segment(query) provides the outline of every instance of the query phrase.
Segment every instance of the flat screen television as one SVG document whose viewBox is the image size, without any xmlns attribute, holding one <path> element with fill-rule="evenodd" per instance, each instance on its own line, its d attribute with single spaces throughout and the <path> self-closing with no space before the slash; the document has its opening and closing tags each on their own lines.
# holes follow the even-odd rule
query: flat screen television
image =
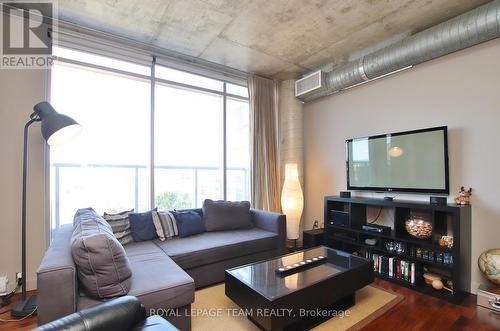
<svg viewBox="0 0 500 331">
<path fill-rule="evenodd" d="M 449 194 L 449 179 L 447 133 L 447 126 L 415 130 L 346 140 L 346 154 L 347 186 L 349 190 L 386 191 L 444 194 Z"/>
</svg>

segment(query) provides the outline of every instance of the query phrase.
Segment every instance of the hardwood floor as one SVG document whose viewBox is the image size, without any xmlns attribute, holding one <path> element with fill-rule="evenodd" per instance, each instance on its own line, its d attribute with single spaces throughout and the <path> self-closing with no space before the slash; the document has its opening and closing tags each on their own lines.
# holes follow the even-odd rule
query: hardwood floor
<svg viewBox="0 0 500 331">
<path fill-rule="evenodd" d="M 37 318 L 35 314 L 22 320 L 18 320 L 14 322 L 0 322 L 0 331 L 8 330 L 12 330 L 21 331 L 30 330 L 37 326 Z M 14 304 L 14 303 L 20 299 L 20 295 L 17 295 L 12 298 L 12 303 L 8 306 L 0 308 L 0 319 L 5 320 L 10 320 L 14 319 L 10 314 L 10 309 Z M 30 291 L 27 295 L 34 295 L 36 291 Z"/>
<path fill-rule="evenodd" d="M 496 313 L 488 309 L 476 306 L 476 296 L 471 294 L 466 297 L 461 305 L 455 305 L 439 299 L 419 293 L 410 289 L 402 287 L 379 279 L 375 279 L 375 284 L 403 295 L 405 299 L 385 314 L 371 323 L 363 329 L 363 331 L 374 330 L 378 331 L 386 329 L 389 327 L 399 330 L 468 330 L 480 331 L 481 330 L 500 330 L 500 313 Z"/>
<path fill-rule="evenodd" d="M 366 326 L 362 331 L 367 331 L 372 330 L 376 331 L 383 330 L 437 330 L 441 331 L 448 330 L 468 330 L 472 331 L 495 330 L 500 330 L 500 313 L 495 313 L 490 310 L 480 307 L 476 307 L 476 299 L 475 295 L 469 295 L 460 306 L 456 305 L 410 290 L 382 280 L 376 279 L 375 284 L 403 295 L 405 299 L 383 315 Z M 0 331 L 9 330 L 24 331 L 36 327 L 36 316 L 32 316 L 22 321 L 5 323 L 0 322 Z M 0 319 L 10 319 L 9 307 L 4 307 L 0 309 Z"/>
</svg>

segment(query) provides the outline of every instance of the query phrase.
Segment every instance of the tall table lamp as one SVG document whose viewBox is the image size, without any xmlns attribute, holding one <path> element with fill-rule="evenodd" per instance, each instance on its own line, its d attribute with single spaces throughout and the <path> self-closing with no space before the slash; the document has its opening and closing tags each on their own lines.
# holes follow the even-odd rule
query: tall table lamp
<svg viewBox="0 0 500 331">
<path fill-rule="evenodd" d="M 287 222 L 287 238 L 293 240 L 296 248 L 296 242 L 299 237 L 300 224 L 304 203 L 303 194 L 298 175 L 298 165 L 295 163 L 287 163 L 285 166 L 285 178 L 281 196 L 281 205 L 283 213 L 286 214 Z"/>
<path fill-rule="evenodd" d="M 48 145 L 60 145 L 70 140 L 80 133 L 83 128 L 77 122 L 68 116 L 57 113 L 51 105 L 47 102 L 40 102 L 34 106 L 34 112 L 30 115 L 30 119 L 26 124 L 24 128 L 23 170 L 22 205 L 22 275 L 22 298 L 14 306 L 11 311 L 11 315 L 17 317 L 24 317 L 32 314 L 37 310 L 36 296 L 27 297 L 26 290 L 26 202 L 27 170 L 28 132 L 29 126 L 35 122 L 41 122 L 41 131 L 43 138 L 47 141 Z"/>
</svg>

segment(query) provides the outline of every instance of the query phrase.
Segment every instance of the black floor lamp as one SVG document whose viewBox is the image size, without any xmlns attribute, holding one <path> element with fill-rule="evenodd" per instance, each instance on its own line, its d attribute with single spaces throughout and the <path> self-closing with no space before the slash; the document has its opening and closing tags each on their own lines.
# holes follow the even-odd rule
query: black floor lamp
<svg viewBox="0 0 500 331">
<path fill-rule="evenodd" d="M 11 315 L 17 317 L 23 317 L 33 314 L 37 308 L 36 296 L 27 297 L 26 292 L 26 202 L 27 170 L 28 132 L 29 126 L 35 122 L 41 122 L 41 129 L 42 135 L 49 145 L 59 145 L 68 141 L 80 133 L 82 127 L 73 119 L 65 115 L 57 113 L 51 105 L 47 102 L 40 102 L 34 106 L 34 112 L 30 115 L 30 119 L 26 124 L 24 128 L 23 170 L 22 205 L 22 285 L 22 299 L 15 304 L 11 311 Z"/>
</svg>

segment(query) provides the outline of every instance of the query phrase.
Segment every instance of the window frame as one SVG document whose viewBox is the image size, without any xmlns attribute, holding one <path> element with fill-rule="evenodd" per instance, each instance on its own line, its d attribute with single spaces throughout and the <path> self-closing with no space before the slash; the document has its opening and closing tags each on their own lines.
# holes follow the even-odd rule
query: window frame
<svg viewBox="0 0 500 331">
<path fill-rule="evenodd" d="M 149 124 L 150 134 L 150 160 L 146 167 L 150 169 L 149 180 L 149 205 L 151 209 L 155 204 L 155 109 L 155 96 L 156 84 L 165 85 L 176 88 L 181 88 L 218 95 L 222 97 L 222 145 L 221 179 L 222 199 L 227 200 L 227 106 L 228 98 L 244 101 L 248 103 L 250 98 L 233 94 L 227 92 L 227 84 L 236 85 L 247 88 L 242 79 L 240 84 L 231 79 L 225 80 L 192 70 L 185 69 L 178 66 L 163 62 L 158 65 L 156 56 L 151 56 L 150 69 L 150 76 L 116 68 L 103 66 L 98 64 L 86 62 L 75 59 L 56 56 L 54 58 L 54 64 L 62 63 L 61 65 L 69 64 L 129 77 L 133 77 L 150 82 L 150 120 Z M 171 69 L 220 81 L 223 83 L 223 90 L 220 91 L 161 78 L 156 77 L 155 72 L 156 66 L 162 66 Z M 53 204 L 57 206 L 59 201 L 53 201 L 52 190 L 49 189 L 49 209 Z M 52 211 L 50 218 L 51 229 L 53 225 L 59 226 L 58 221 L 54 225 L 52 221 L 58 217 L 52 213 L 59 211 Z M 248 191 L 247 194 L 250 199 L 251 184 L 247 183 L 245 186 Z M 199 207 L 195 198 L 194 206 Z M 111 59 L 115 57 L 105 56 Z M 116 60 L 124 61 L 122 58 Z M 132 60 L 128 62 L 134 63 Z M 49 169 L 51 165 L 49 161 Z M 248 164 L 249 169 L 251 164 Z"/>
<path fill-rule="evenodd" d="M 154 176 L 155 162 L 155 150 L 154 132 L 155 120 L 155 91 L 155 87 L 157 83 L 167 86 L 181 88 L 218 95 L 222 97 L 223 112 L 222 117 L 223 121 L 222 126 L 223 131 L 222 136 L 223 151 L 222 156 L 222 164 L 221 169 L 222 173 L 221 182 L 222 186 L 223 200 L 227 200 L 227 139 L 226 135 L 227 123 L 227 99 L 231 98 L 249 102 L 249 98 L 233 94 L 227 93 L 226 88 L 227 84 L 240 85 L 238 86 L 247 87 L 246 86 L 227 81 L 223 81 L 201 74 L 181 69 L 163 64 L 157 64 L 155 57 L 152 62 L 152 68 L 155 68 L 156 65 L 166 67 L 170 69 L 176 70 L 204 77 L 221 81 L 223 84 L 223 90 L 221 91 L 211 89 L 183 83 L 156 77 L 155 73 L 156 69 L 152 69 L 151 82 L 151 87 L 152 91 L 151 96 L 151 148 L 150 152 L 151 158 L 150 166 L 151 170 L 150 183 L 151 193 L 150 202 L 150 206 L 154 206 L 155 202 L 155 180 Z M 195 207 L 198 207 L 196 199 L 195 200 Z M 251 188 L 247 185 L 249 192 Z"/>
</svg>

